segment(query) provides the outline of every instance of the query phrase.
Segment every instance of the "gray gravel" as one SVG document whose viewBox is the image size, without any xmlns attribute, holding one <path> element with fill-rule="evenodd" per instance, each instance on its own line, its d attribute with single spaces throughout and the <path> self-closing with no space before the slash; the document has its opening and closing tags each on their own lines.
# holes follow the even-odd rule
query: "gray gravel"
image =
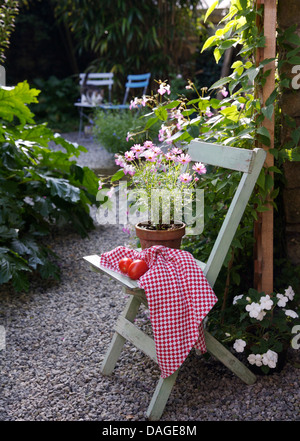
<svg viewBox="0 0 300 441">
<path fill-rule="evenodd" d="M 113 333 L 113 325 L 126 303 L 126 297 L 115 282 L 90 270 L 81 258 L 85 255 L 102 253 L 125 243 L 126 237 L 119 226 L 97 226 L 87 239 L 83 239 L 67 231 L 62 231 L 49 238 L 49 244 L 60 256 L 62 277 L 60 283 L 33 279 L 30 292 L 16 294 L 6 286 L 0 286 L 0 324 L 6 331 L 5 347 L 0 353 L 1 384 L 0 389 L 0 421 L 146 421 L 145 413 L 159 377 L 159 370 L 156 364 L 127 342 L 112 376 L 101 376 L 100 367 Z M 268 376 L 258 376 L 255 385 L 247 386 L 215 359 L 207 359 L 192 352 L 183 365 L 171 394 L 161 421 L 299 421 L 299 409 L 300 351 L 290 350 L 287 363 L 281 373 Z M 148 311 L 142 308 L 136 321 L 145 331 L 149 331 Z M 97 166 L 102 166 L 101 157 Z"/>
</svg>

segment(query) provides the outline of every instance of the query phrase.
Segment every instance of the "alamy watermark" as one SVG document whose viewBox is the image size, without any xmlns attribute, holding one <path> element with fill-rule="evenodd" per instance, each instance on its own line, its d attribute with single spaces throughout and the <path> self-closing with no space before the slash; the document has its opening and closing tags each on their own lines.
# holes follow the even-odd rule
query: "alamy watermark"
<svg viewBox="0 0 300 441">
<path fill-rule="evenodd" d="M 293 349 L 300 349 L 300 325 L 295 325 L 292 329 L 292 334 L 296 334 L 291 341 L 291 345 Z"/>
<path fill-rule="evenodd" d="M 134 225 L 140 222 L 149 221 L 153 224 L 158 224 L 160 220 L 162 223 L 167 224 L 172 220 L 176 223 L 183 222 L 186 224 L 186 235 L 196 235 L 201 234 L 204 228 L 204 189 L 186 189 L 182 191 L 178 190 L 156 189 L 151 190 L 151 195 L 147 194 L 145 190 L 132 190 L 128 189 L 126 181 L 120 181 L 119 185 L 116 190 L 112 193 L 107 201 L 105 201 L 106 194 L 100 190 L 97 195 L 97 201 L 103 202 L 98 209 L 96 215 L 96 219 L 99 224 L 109 224 Z"/>
<path fill-rule="evenodd" d="M 292 74 L 296 74 L 292 79 L 291 85 L 293 89 L 297 90 L 300 89 L 300 65 L 294 65 L 292 68 Z"/>
</svg>

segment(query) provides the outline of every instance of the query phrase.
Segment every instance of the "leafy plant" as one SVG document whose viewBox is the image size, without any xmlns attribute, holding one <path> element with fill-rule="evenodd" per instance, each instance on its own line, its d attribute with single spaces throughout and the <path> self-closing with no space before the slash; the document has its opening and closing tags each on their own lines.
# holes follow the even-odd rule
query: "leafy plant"
<svg viewBox="0 0 300 441">
<path fill-rule="evenodd" d="M 237 352 L 246 354 L 249 364 L 260 368 L 263 373 L 268 373 L 271 369 L 275 369 L 279 360 L 279 354 L 284 353 L 290 345 L 294 326 L 300 323 L 298 313 L 292 308 L 295 294 L 291 286 L 284 290 L 284 294 L 278 293 L 272 293 L 270 296 L 250 288 L 246 294 L 236 296 L 230 309 L 231 314 L 236 317 L 235 324 L 231 322 L 228 326 L 224 325 L 222 331 L 222 340 L 228 344 L 233 344 L 233 349 Z"/>
<path fill-rule="evenodd" d="M 38 90 L 30 88 L 26 81 L 11 88 L 0 88 L 0 208 L 0 284 L 11 281 L 15 290 L 26 290 L 29 286 L 29 274 L 35 271 L 44 278 L 52 277 L 59 278 L 59 272 L 56 257 L 44 240 L 53 226 L 68 226 L 84 237 L 93 226 L 89 211 L 89 206 L 95 202 L 95 187 L 98 179 L 88 167 L 79 167 L 73 159 L 86 149 L 80 146 L 76 147 L 51 131 L 45 124 L 35 124 L 29 105 L 37 102 Z M 63 149 L 55 151 L 49 147 L 49 141 L 61 145 Z"/>
<path fill-rule="evenodd" d="M 14 0 L 7 0 L 1 4 L 0 9 L 1 22 L 0 25 L 0 64 L 4 64 L 6 58 L 4 53 L 9 46 L 9 40 L 10 36 L 14 29 L 14 24 L 15 18 L 19 11 L 19 2 Z"/>
<path fill-rule="evenodd" d="M 189 38 L 199 34 L 199 27 L 197 27 L 197 8 L 199 0 L 180 1 L 170 0 L 168 2 L 148 0 L 142 2 L 136 1 L 115 0 L 108 2 L 91 2 L 86 0 L 62 1 L 53 0 L 57 19 L 65 22 L 73 34 L 80 54 L 86 51 L 94 57 L 93 65 L 101 71 L 113 71 L 122 75 L 129 73 L 151 71 L 153 75 L 165 76 L 170 70 L 174 71 L 190 58 L 189 43 Z"/>
<path fill-rule="evenodd" d="M 130 185 L 133 189 L 127 193 L 127 198 L 129 202 L 130 211 L 135 212 L 136 210 L 143 214 L 141 221 L 147 221 L 148 225 L 152 229 L 162 230 L 170 227 L 171 224 L 175 224 L 181 222 L 181 214 L 183 207 L 187 213 L 189 202 L 193 201 L 192 191 L 199 180 L 199 175 L 206 173 L 206 169 L 202 163 L 198 163 L 194 164 L 192 172 L 183 172 L 182 167 L 191 161 L 191 157 L 187 154 L 185 155 L 182 150 L 175 148 L 163 151 L 150 141 L 146 141 L 142 144 L 137 144 L 133 145 L 130 150 L 126 151 L 124 156 L 117 154 L 115 163 L 122 168 L 110 179 L 112 183 L 121 180 L 126 174 L 130 175 Z M 155 206 L 154 199 L 157 192 L 160 192 L 164 201 L 164 207 Z"/>
<path fill-rule="evenodd" d="M 142 123 L 140 119 L 141 114 L 134 111 L 113 112 L 113 111 L 107 113 L 102 111 L 96 111 L 94 119 L 93 118 L 94 124 L 93 131 L 94 135 L 99 141 L 109 152 L 114 153 L 124 152 L 133 145 L 133 141 L 127 137 L 129 131 L 139 131 L 142 127 Z"/>
<path fill-rule="evenodd" d="M 183 147 L 196 137 L 206 141 L 250 149 L 259 145 L 270 146 L 270 134 L 263 124 L 265 119 L 270 119 L 278 109 L 278 103 L 282 84 L 279 83 L 263 104 L 259 92 L 270 72 L 266 67 L 272 60 L 268 59 L 258 62 L 256 58 L 256 49 L 265 45 L 265 38 L 256 23 L 263 13 L 263 7 L 256 9 L 254 3 L 248 0 L 233 0 L 227 15 L 221 20 L 220 25 L 215 34 L 208 38 L 203 46 L 202 51 L 213 49 L 215 60 L 218 63 L 226 50 L 231 47 L 239 48 L 238 57 L 231 66 L 231 73 L 212 84 L 209 89 L 204 87 L 199 91 L 192 80 L 187 82 L 186 89 L 193 92 L 193 96 L 181 95 L 176 98 L 154 104 L 151 96 L 146 103 L 152 109 L 146 116 L 144 132 L 146 137 L 151 128 L 160 123 L 159 133 L 161 142 L 170 143 Z M 269 150 L 278 161 L 276 165 L 264 168 L 259 176 L 256 189 L 246 210 L 241 227 L 242 234 L 234 241 L 225 263 L 228 271 L 222 286 L 240 285 L 241 281 L 238 270 L 241 264 L 249 269 L 252 265 L 251 252 L 253 241 L 253 221 L 257 219 L 257 214 L 269 209 L 264 202 L 270 199 L 276 211 L 279 188 L 274 185 L 277 176 L 282 176 L 281 162 L 292 150 L 294 158 L 298 150 L 293 147 L 299 138 L 299 132 L 294 121 L 291 126 L 293 130 L 288 151 L 280 146 L 277 139 L 275 147 Z M 227 195 L 236 188 L 238 174 L 232 173 L 225 181 L 222 175 L 222 170 L 214 170 L 215 178 L 206 177 L 202 185 L 213 184 L 214 192 L 205 191 L 205 234 L 198 238 L 197 242 L 187 244 L 203 260 L 218 231 L 219 219 L 224 213 L 223 207 L 228 205 Z M 218 4 L 217 0 L 207 12 L 206 19 Z M 288 34 L 289 41 L 299 41 L 297 36 L 291 37 L 291 29 Z M 167 87 L 167 81 L 158 81 Z M 293 56 L 291 52 L 287 60 Z"/>
<path fill-rule="evenodd" d="M 33 82 L 33 86 L 38 88 L 41 92 L 39 96 L 39 102 L 34 104 L 35 121 L 47 121 L 50 128 L 57 130 L 60 129 L 67 131 L 66 127 L 69 125 L 70 121 L 73 122 L 73 130 L 74 128 L 74 120 L 76 129 L 79 121 L 78 112 L 74 105 L 80 94 L 78 85 L 75 81 L 73 77 L 69 77 L 62 79 L 57 78 L 56 76 L 52 75 L 46 80 L 37 77 Z"/>
</svg>

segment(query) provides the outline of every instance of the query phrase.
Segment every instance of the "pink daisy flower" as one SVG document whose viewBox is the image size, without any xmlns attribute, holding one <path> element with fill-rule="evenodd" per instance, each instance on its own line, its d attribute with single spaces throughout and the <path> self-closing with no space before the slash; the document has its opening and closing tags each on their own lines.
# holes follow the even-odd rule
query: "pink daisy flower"
<svg viewBox="0 0 300 441">
<path fill-rule="evenodd" d="M 157 160 L 156 159 L 157 156 L 154 151 L 150 149 L 151 150 L 146 150 L 143 154 L 147 161 L 153 162 Z"/>
<path fill-rule="evenodd" d="M 135 153 L 132 151 L 126 151 L 125 154 L 126 159 L 129 161 L 131 161 L 135 159 Z"/>
<path fill-rule="evenodd" d="M 172 148 L 171 152 L 174 154 L 181 154 L 182 152 L 182 150 L 176 147 Z"/>
<path fill-rule="evenodd" d="M 153 146 L 153 142 L 148 140 L 149 141 L 145 141 L 143 145 L 145 148 L 152 148 Z"/>
<path fill-rule="evenodd" d="M 182 154 L 178 157 L 177 158 L 178 162 L 183 163 L 181 164 L 186 164 L 190 162 L 191 160 L 191 159 L 190 155 L 186 154 Z"/>
<path fill-rule="evenodd" d="M 203 163 L 199 162 L 195 163 L 192 167 L 194 171 L 195 170 L 198 174 L 205 174 L 206 172 L 206 168 Z"/>
<path fill-rule="evenodd" d="M 179 180 L 183 183 L 187 183 L 191 182 L 192 178 L 192 176 L 188 173 L 184 173 L 179 176 Z"/>
<path fill-rule="evenodd" d="M 131 149 L 135 154 L 136 158 L 138 158 L 141 153 L 145 150 L 145 147 L 144 147 L 139 144 L 134 144 L 131 148 Z"/>
</svg>

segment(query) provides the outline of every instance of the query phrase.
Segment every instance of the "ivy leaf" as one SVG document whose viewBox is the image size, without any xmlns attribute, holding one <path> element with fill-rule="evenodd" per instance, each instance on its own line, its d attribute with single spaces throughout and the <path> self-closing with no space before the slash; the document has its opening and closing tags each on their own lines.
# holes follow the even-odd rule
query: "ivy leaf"
<svg viewBox="0 0 300 441">
<path fill-rule="evenodd" d="M 199 127 L 195 125 L 190 125 L 192 126 L 188 127 L 187 131 L 192 138 L 197 138 L 198 135 L 199 137 Z"/>
<path fill-rule="evenodd" d="M 215 47 L 214 53 L 214 57 L 216 61 L 217 65 L 222 56 L 224 52 L 224 50 L 223 50 L 218 47 L 216 49 Z"/>
<path fill-rule="evenodd" d="M 211 14 L 218 5 L 219 4 L 219 0 L 215 0 L 207 10 L 204 18 L 204 22 L 206 22 L 206 21 Z"/>
<path fill-rule="evenodd" d="M 266 101 L 266 106 L 268 106 L 274 103 L 277 97 L 277 91 L 278 90 L 274 89 Z"/>
<path fill-rule="evenodd" d="M 235 45 L 236 45 L 237 41 L 236 39 L 228 39 L 223 41 L 222 41 L 219 47 L 220 49 L 225 50 Z"/>
<path fill-rule="evenodd" d="M 230 78 L 232 77 L 223 77 L 212 85 L 209 90 L 211 89 L 215 89 L 219 88 L 225 84 L 226 84 L 233 79 Z"/>
<path fill-rule="evenodd" d="M 201 50 L 201 53 L 206 49 L 214 44 L 217 39 L 218 38 L 214 35 L 210 37 L 209 37 L 205 42 Z"/>
<path fill-rule="evenodd" d="M 260 70 L 260 68 L 258 67 L 253 67 L 249 69 L 245 72 L 251 82 L 253 82 L 256 77 L 258 74 Z"/>
<path fill-rule="evenodd" d="M 268 106 L 264 107 L 261 109 L 264 116 L 270 120 L 272 119 L 272 115 L 273 115 L 274 108 L 273 104 L 269 104 Z"/>
<path fill-rule="evenodd" d="M 258 134 L 261 142 L 265 145 L 268 146 L 270 146 L 270 141 L 271 141 L 269 132 L 266 127 L 259 127 L 257 131 Z"/>
<path fill-rule="evenodd" d="M 300 56 L 292 56 L 292 57 L 288 59 L 288 63 L 295 65 L 299 65 L 300 63 Z"/>
</svg>

